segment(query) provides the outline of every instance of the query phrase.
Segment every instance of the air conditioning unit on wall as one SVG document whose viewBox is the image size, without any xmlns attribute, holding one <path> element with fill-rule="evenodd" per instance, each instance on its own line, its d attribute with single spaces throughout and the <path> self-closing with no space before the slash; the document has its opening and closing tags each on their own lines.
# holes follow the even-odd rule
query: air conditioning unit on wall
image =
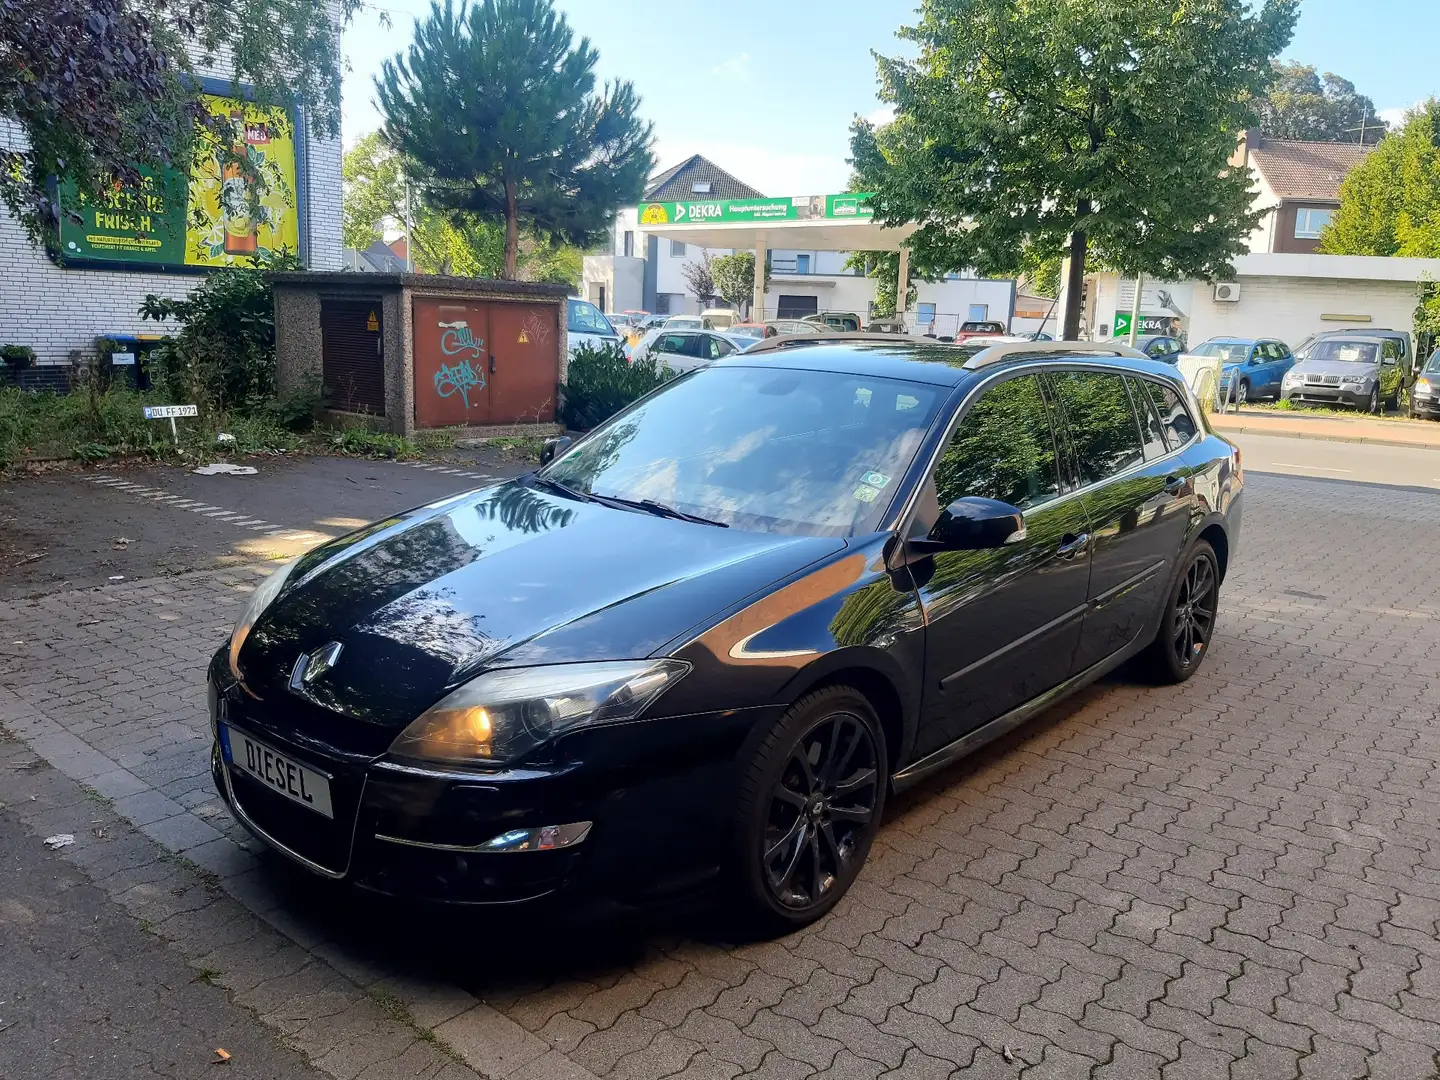
<svg viewBox="0 0 1440 1080">
<path fill-rule="evenodd" d="M 1214 300 L 1218 302 L 1238 302 L 1241 297 L 1241 291 L 1238 284 L 1230 283 L 1223 283 L 1214 285 Z"/>
</svg>

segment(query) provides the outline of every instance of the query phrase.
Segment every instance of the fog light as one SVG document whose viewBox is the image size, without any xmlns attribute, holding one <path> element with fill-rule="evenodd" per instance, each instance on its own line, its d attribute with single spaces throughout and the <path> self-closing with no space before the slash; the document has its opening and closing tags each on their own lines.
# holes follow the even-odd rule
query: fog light
<svg viewBox="0 0 1440 1080">
<path fill-rule="evenodd" d="M 593 825 L 589 820 L 562 825 L 510 830 L 495 837 L 479 846 L 479 852 L 498 853 L 553 850 L 566 848 L 579 844 L 585 840 Z"/>
</svg>

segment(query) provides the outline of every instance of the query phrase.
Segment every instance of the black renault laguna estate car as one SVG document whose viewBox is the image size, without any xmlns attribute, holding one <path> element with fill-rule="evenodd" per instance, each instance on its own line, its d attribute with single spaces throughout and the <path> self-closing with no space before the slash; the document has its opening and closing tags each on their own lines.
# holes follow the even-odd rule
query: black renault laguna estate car
<svg viewBox="0 0 1440 1080">
<path fill-rule="evenodd" d="M 320 874 L 390 894 L 476 904 L 639 905 L 698 890 L 778 931 L 816 919 L 846 891 L 867 857 L 887 796 L 952 762 L 1134 656 L 1160 681 L 1183 682 L 1201 666 L 1215 631 L 1218 589 L 1237 550 L 1242 482 L 1239 451 L 1213 434 L 1175 368 L 1126 349 L 1046 342 L 998 345 L 978 352 L 935 345 L 854 341 L 789 347 L 782 339 L 678 378 L 571 445 L 551 444 L 537 473 L 384 519 L 313 550 L 260 585 L 209 672 L 215 782 L 237 818 L 266 843 Z"/>
</svg>

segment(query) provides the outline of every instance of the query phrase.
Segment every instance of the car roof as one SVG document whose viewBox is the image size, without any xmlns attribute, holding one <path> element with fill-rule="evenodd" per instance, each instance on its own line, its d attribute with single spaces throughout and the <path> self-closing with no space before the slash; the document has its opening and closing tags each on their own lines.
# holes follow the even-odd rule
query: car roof
<svg viewBox="0 0 1440 1080">
<path fill-rule="evenodd" d="M 1044 360 L 1080 364 L 1120 364 L 1139 373 L 1161 376 L 1173 383 L 1177 377 L 1175 368 L 1123 347 L 1098 346 L 1087 342 L 1015 342 L 976 351 L 962 343 L 954 345 L 890 334 L 846 334 L 782 344 L 785 338 L 770 338 L 747 349 L 743 353 L 718 360 L 711 366 L 770 366 L 885 378 L 956 387 L 1001 369 L 1027 361 Z"/>
</svg>

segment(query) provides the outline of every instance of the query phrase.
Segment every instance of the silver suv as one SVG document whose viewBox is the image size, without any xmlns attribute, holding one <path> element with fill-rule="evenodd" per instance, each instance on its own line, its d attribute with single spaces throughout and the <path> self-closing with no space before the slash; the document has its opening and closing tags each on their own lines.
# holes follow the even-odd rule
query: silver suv
<svg viewBox="0 0 1440 1080">
<path fill-rule="evenodd" d="M 1344 404 L 1378 414 L 1383 406 L 1395 407 L 1406 382 L 1401 345 L 1394 336 L 1352 334 L 1321 336 L 1309 344 L 1305 356 L 1285 374 L 1282 384 L 1282 400 L 1303 404 L 1330 405 Z"/>
</svg>

